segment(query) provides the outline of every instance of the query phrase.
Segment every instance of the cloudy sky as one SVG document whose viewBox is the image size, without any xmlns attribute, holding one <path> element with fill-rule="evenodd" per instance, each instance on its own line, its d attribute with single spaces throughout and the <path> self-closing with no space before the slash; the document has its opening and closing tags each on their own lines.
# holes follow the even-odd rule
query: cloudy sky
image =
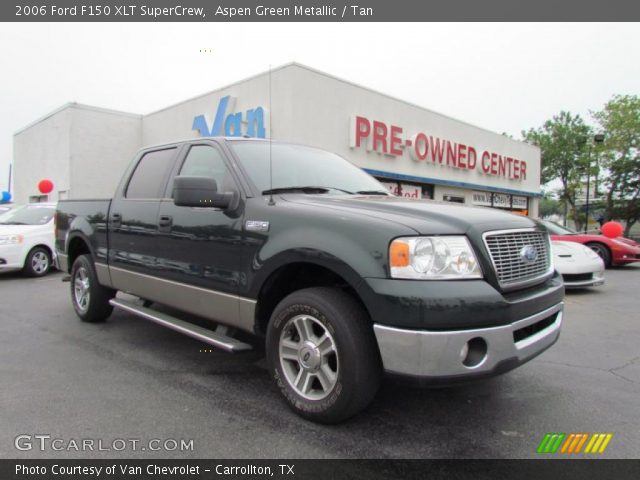
<svg viewBox="0 0 640 480">
<path fill-rule="evenodd" d="M 640 29 L 637 24 L 386 24 L 212 24 L 4 24 L 0 30 L 0 189 L 7 189 L 8 166 L 12 159 L 12 136 L 17 130 L 69 101 L 136 113 L 147 113 L 285 63 L 295 61 L 485 128 L 518 136 L 521 130 L 538 126 L 562 109 L 588 116 L 590 110 L 599 109 L 614 94 L 640 94 Z"/>
</svg>

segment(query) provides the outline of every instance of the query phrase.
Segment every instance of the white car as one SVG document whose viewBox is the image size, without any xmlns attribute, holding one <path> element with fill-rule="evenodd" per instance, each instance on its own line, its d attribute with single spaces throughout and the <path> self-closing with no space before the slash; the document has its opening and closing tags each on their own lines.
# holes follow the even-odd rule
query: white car
<svg viewBox="0 0 640 480">
<path fill-rule="evenodd" d="M 574 242 L 556 241 L 552 241 L 552 248 L 555 266 L 558 271 L 562 276 L 566 288 L 579 288 L 596 286 L 604 284 L 604 263 L 597 253 L 582 244 Z"/>
<path fill-rule="evenodd" d="M 46 275 L 51 268 L 55 259 L 55 241 L 54 224 L 55 204 L 45 203 L 36 203 L 22 206 L 0 215 L 0 272 L 11 270 L 22 270 L 26 275 L 36 277 Z"/>
</svg>

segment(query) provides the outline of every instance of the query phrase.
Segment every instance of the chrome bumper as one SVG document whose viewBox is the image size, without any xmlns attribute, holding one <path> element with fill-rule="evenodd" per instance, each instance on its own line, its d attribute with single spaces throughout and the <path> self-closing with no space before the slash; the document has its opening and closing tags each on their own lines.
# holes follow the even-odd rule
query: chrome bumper
<svg viewBox="0 0 640 480">
<path fill-rule="evenodd" d="M 481 329 L 452 331 L 421 331 L 401 329 L 375 324 L 374 329 L 384 368 L 389 373 L 427 378 L 440 379 L 489 375 L 509 370 L 533 358 L 551 346 L 558 339 L 560 332 L 564 303 L 562 302 L 546 310 L 508 325 Z"/>
</svg>

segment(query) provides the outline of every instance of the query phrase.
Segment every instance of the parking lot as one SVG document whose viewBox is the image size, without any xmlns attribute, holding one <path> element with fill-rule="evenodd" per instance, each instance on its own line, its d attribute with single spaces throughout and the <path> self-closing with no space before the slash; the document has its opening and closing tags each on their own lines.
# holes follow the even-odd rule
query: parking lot
<svg viewBox="0 0 640 480">
<path fill-rule="evenodd" d="M 287 409 L 267 374 L 262 351 L 233 355 L 215 351 L 194 340 L 117 310 L 106 324 L 82 324 L 74 314 L 61 272 L 39 279 L 27 279 L 17 274 L 0 274 L 0 455 L 5 458 L 132 458 L 141 457 L 254 458 L 535 458 L 537 446 L 546 432 L 609 432 L 614 435 L 602 458 L 637 458 L 640 436 L 640 265 L 608 270 L 604 287 L 567 293 L 563 332 L 557 344 L 535 360 L 505 375 L 477 383 L 448 388 L 420 389 L 385 381 L 373 405 L 361 415 L 342 425 L 324 426 L 306 422 Z M 192 451 L 155 451 L 126 449 L 122 451 L 18 450 L 13 446 L 16 436 L 45 434 L 64 439 L 103 439 L 111 445 L 113 439 L 193 439 Z"/>
</svg>

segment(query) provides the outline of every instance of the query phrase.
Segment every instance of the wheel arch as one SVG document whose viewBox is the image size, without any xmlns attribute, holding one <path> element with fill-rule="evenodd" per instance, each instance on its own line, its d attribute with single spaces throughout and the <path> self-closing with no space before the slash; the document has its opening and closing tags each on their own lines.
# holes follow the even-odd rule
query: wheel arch
<svg viewBox="0 0 640 480">
<path fill-rule="evenodd" d="M 299 258 L 278 265 L 271 268 L 260 285 L 256 298 L 255 321 L 254 329 L 260 336 L 264 334 L 271 315 L 279 302 L 294 291 L 314 287 L 335 287 L 347 293 L 359 303 L 371 319 L 371 313 L 365 301 L 365 285 L 361 278 L 345 263 L 333 258 L 331 264 L 307 258 Z"/>
<path fill-rule="evenodd" d="M 90 241 L 80 232 L 75 232 L 70 234 L 68 239 L 67 250 L 68 259 L 67 264 L 67 273 L 70 273 L 73 263 L 80 255 L 87 254 L 94 256 Z"/>
<path fill-rule="evenodd" d="M 611 247 L 604 242 L 597 240 L 592 240 L 594 241 L 589 241 L 584 244 L 586 246 L 590 248 L 591 248 L 591 245 L 596 245 L 603 248 L 608 252 L 609 256 L 609 262 L 604 265 L 607 267 L 613 264 L 614 264 L 613 251 Z"/>
</svg>

